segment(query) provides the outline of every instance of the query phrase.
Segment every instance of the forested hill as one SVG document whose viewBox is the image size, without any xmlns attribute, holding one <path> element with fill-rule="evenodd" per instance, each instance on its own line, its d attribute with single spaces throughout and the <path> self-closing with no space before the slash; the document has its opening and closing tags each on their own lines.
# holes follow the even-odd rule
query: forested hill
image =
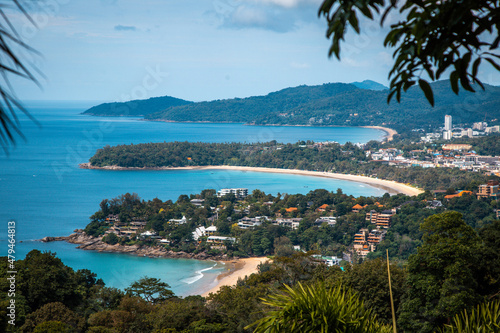
<svg viewBox="0 0 500 333">
<path fill-rule="evenodd" d="M 135 108 L 149 120 L 188 122 L 237 122 L 261 125 L 309 125 L 322 126 L 326 125 L 351 126 L 381 125 L 401 130 L 406 128 L 435 127 L 442 126 L 446 114 L 453 115 L 453 124 L 469 124 L 480 121 L 497 122 L 500 117 L 500 87 L 486 85 L 485 92 L 478 88 L 476 93 L 470 93 L 462 90 L 458 96 L 452 92 L 449 81 L 440 81 L 431 84 L 435 95 L 436 105 L 432 108 L 418 87 L 412 87 L 402 96 L 401 103 L 394 101 L 387 105 L 388 90 L 359 89 L 355 84 L 332 83 L 315 86 L 303 86 L 288 88 L 262 96 L 192 103 L 186 102 L 182 105 L 173 105 L 160 109 L 149 105 L 151 100 L 131 102 L 142 106 Z M 87 114 L 112 115 L 104 112 L 100 113 L 95 110 L 103 105 L 87 110 Z"/>
<path fill-rule="evenodd" d="M 98 150 L 90 160 L 91 165 L 97 167 L 113 166 L 146 168 L 227 165 L 259 167 L 266 167 L 313 170 L 330 170 L 332 164 L 338 162 L 356 160 L 364 161 L 368 160 L 363 150 L 348 142 L 342 146 L 336 143 L 323 146 L 315 145 L 311 142 L 302 142 L 294 144 L 282 144 L 272 141 L 265 143 L 218 143 L 188 142 L 174 142 L 152 143 L 129 145 L 108 146 Z"/>
<path fill-rule="evenodd" d="M 192 102 L 168 96 L 161 97 L 156 97 L 145 100 L 136 100 L 125 102 L 104 103 L 93 107 L 82 113 L 84 114 L 102 116 L 144 116 L 151 113 L 157 112 L 172 107 L 184 105 L 188 104 Z"/>
</svg>

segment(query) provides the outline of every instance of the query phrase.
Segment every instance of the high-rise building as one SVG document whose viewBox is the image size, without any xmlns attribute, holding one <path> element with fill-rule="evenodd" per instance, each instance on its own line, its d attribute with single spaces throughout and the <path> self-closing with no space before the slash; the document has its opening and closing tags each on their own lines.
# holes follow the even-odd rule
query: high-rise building
<svg viewBox="0 0 500 333">
<path fill-rule="evenodd" d="M 444 130 L 447 131 L 451 131 L 452 129 L 452 116 L 448 115 L 445 115 L 445 123 Z"/>
</svg>

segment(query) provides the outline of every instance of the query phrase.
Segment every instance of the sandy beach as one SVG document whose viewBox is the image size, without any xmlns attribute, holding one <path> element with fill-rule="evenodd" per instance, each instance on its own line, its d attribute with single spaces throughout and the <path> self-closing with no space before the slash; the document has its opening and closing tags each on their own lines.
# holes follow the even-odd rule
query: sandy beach
<svg viewBox="0 0 500 333">
<path fill-rule="evenodd" d="M 204 169 L 225 170 L 234 170 L 256 172 L 281 173 L 309 176 L 331 178 L 357 182 L 368 184 L 372 186 L 384 189 L 391 193 L 402 193 L 410 196 L 414 196 L 423 193 L 424 191 L 420 189 L 404 184 L 393 181 L 384 180 L 363 176 L 324 172 L 289 169 L 281 169 L 271 168 L 255 167 L 233 166 L 208 166 L 204 167 L 197 167 L 189 168 L 200 170 Z"/>
<path fill-rule="evenodd" d="M 268 257 L 255 257 L 253 258 L 247 258 L 234 260 L 227 262 L 226 261 L 226 265 L 230 265 L 233 267 L 228 267 L 229 271 L 221 274 L 217 276 L 217 285 L 213 287 L 209 290 L 200 295 L 205 297 L 212 293 L 216 293 L 220 287 L 225 286 L 235 286 L 239 278 L 243 278 L 252 274 L 258 272 L 258 265 L 262 262 L 268 261 Z"/>
<path fill-rule="evenodd" d="M 394 135 L 399 134 L 395 130 L 390 128 L 379 126 L 359 126 L 365 128 L 369 128 L 378 129 L 383 131 L 387 133 L 385 140 L 388 141 L 394 140 L 393 139 Z"/>
<path fill-rule="evenodd" d="M 81 168 L 91 169 L 114 170 L 148 170 L 152 169 L 157 170 L 232 170 L 254 172 L 281 173 L 299 175 L 330 178 L 358 182 L 368 184 L 372 186 L 384 189 L 391 194 L 402 193 L 410 196 L 414 196 L 423 193 L 424 191 L 415 187 L 393 181 L 385 180 L 363 176 L 327 172 L 311 171 L 292 169 L 284 169 L 257 167 L 235 166 L 203 166 L 181 167 L 138 168 L 129 168 L 116 166 L 96 167 L 90 166 L 89 163 L 80 164 Z"/>
</svg>

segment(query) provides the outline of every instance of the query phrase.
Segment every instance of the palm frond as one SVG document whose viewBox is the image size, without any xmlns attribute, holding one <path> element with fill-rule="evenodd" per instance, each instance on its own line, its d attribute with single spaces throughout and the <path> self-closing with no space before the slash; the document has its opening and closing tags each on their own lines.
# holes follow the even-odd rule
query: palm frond
<svg viewBox="0 0 500 333">
<path fill-rule="evenodd" d="M 15 134 L 23 139 L 25 139 L 20 129 L 20 123 L 17 114 L 20 112 L 25 114 L 33 121 L 38 124 L 16 97 L 14 90 L 10 83 L 11 76 L 20 77 L 29 80 L 40 86 L 39 82 L 26 62 L 21 55 L 23 50 L 38 55 L 39 53 L 24 42 L 18 33 L 8 15 L 7 10 L 16 10 L 20 12 L 34 25 L 36 25 L 25 8 L 22 2 L 18 0 L 12 0 L 12 5 L 8 7 L 5 3 L 0 8 L 0 75 L 2 79 L 0 82 L 0 144 L 5 153 L 8 154 L 8 146 L 16 144 Z"/>
</svg>

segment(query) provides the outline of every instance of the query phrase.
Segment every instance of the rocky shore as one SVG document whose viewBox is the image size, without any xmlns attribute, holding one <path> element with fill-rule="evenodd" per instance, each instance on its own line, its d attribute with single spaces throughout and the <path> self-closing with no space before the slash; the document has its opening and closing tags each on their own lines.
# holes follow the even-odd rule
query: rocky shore
<svg viewBox="0 0 500 333">
<path fill-rule="evenodd" d="M 108 244 L 102 241 L 102 237 L 91 237 L 81 230 L 75 230 L 74 234 L 64 237 L 45 237 L 39 240 L 43 242 L 60 241 L 65 241 L 74 244 L 80 244 L 77 248 L 85 250 L 91 250 L 101 252 L 121 253 L 145 257 L 178 258 L 205 260 L 226 261 L 230 259 L 226 255 L 214 256 L 210 255 L 205 252 L 200 252 L 196 254 L 192 253 L 187 253 L 182 251 L 174 252 L 176 251 L 167 250 L 161 246 L 133 245 Z"/>
</svg>

